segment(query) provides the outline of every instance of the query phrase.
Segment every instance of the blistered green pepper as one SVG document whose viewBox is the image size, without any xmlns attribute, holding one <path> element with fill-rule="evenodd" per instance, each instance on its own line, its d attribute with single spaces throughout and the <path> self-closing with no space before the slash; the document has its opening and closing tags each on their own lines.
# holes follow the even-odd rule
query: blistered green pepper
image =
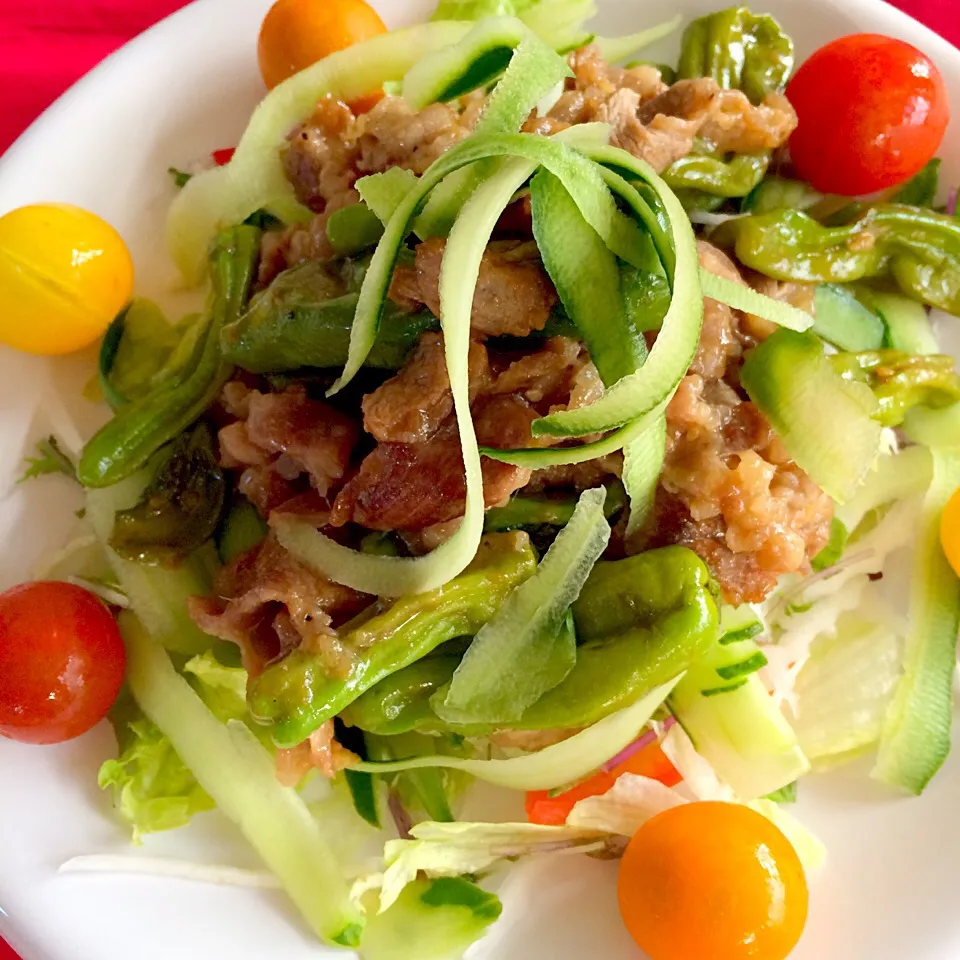
<svg viewBox="0 0 960 960">
<path fill-rule="evenodd" d="M 525 533 L 488 534 L 472 564 L 463 574 L 441 587 L 424 594 L 402 598 L 345 633 L 342 643 L 354 656 L 344 676 L 330 676 L 319 655 L 300 649 L 271 667 L 249 685 L 251 712 L 260 722 L 271 724 L 273 737 L 278 746 L 293 747 L 328 720 L 334 717 L 370 687 L 423 657 L 443 643 L 457 637 L 475 634 L 496 612 L 506 595 L 517 585 L 530 577 L 536 568 L 536 556 Z"/>
<path fill-rule="evenodd" d="M 661 175 L 672 189 L 695 190 L 708 195 L 721 198 L 745 197 L 761 183 L 770 163 L 770 153 L 738 155 L 729 160 L 712 156 L 691 154 L 675 162 Z"/>
<path fill-rule="evenodd" d="M 681 188 L 674 191 L 677 197 L 687 214 L 716 212 L 727 202 L 727 198 L 698 190 Z"/>
<path fill-rule="evenodd" d="M 384 228 L 379 218 L 363 203 L 356 203 L 340 209 L 331 214 L 326 225 L 327 238 L 335 254 L 340 257 L 354 256 L 376 245 L 383 234 Z"/>
<path fill-rule="evenodd" d="M 835 370 L 844 378 L 867 383 L 875 393 L 879 404 L 879 412 L 874 418 L 889 427 L 900 425 L 909 409 L 921 405 L 938 409 L 960 402 L 960 378 L 956 371 L 954 357 L 934 354 L 914 355 L 895 350 L 878 350 L 859 353 L 839 353 L 829 358 Z"/>
<path fill-rule="evenodd" d="M 794 48 L 792 40 L 782 29 L 777 21 L 769 15 L 755 15 L 747 7 L 736 7 L 694 20 L 684 31 L 678 75 L 682 79 L 710 76 L 723 88 L 741 90 L 755 103 L 759 103 L 768 93 L 784 89 L 794 66 Z"/>
<path fill-rule="evenodd" d="M 246 313 L 224 329 L 222 339 L 224 355 L 239 367 L 257 373 L 275 373 L 307 367 L 341 368 L 346 361 L 362 272 L 362 265 L 354 265 L 352 276 L 344 277 L 344 264 L 331 264 L 319 261 L 307 261 L 280 274 L 267 289 L 255 297 Z M 399 369 L 423 331 L 439 329 L 439 322 L 428 311 L 408 312 L 387 301 L 376 342 L 365 361 L 366 366 L 392 370 Z"/>
<path fill-rule="evenodd" d="M 532 527 L 547 526 L 562 527 L 570 520 L 577 505 L 577 497 L 555 497 L 514 495 L 505 505 L 487 510 L 484 519 L 485 532 L 507 531 Z M 625 491 L 621 483 L 617 481 L 607 485 L 604 513 L 608 520 L 626 506 L 627 502 Z"/>
<path fill-rule="evenodd" d="M 206 424 L 201 423 L 190 432 L 182 435 L 171 445 L 170 455 L 134 507 L 117 512 L 108 544 L 123 558 L 145 562 L 176 563 L 201 547 L 216 531 L 225 504 L 226 482 L 218 463 L 212 432 Z"/>
<path fill-rule="evenodd" d="M 757 216 L 744 217 L 728 221 L 711 234 L 714 242 L 732 247 L 741 263 L 776 279 L 812 282 L 847 282 L 869 277 L 891 276 L 908 296 L 954 314 L 960 314 L 960 218 L 906 205 L 886 204 L 873 207 L 859 220 L 843 226 L 823 226 L 805 213 L 784 209 Z"/>
<path fill-rule="evenodd" d="M 702 560 L 684 547 L 666 547 L 623 560 L 600 563 L 593 570 L 572 610 L 578 637 L 577 664 L 565 680 L 530 707 L 510 729 L 545 730 L 587 726 L 638 699 L 654 687 L 671 679 L 699 659 L 717 638 L 718 616 L 711 578 Z M 371 688 L 341 715 L 345 722 L 384 735 L 415 730 L 475 736 L 493 732 L 490 726 L 448 724 L 441 722 L 431 707 L 431 697 L 444 698 L 446 685 L 460 661 L 454 655 L 421 660 Z"/>
<path fill-rule="evenodd" d="M 125 406 L 86 444 L 78 468 L 78 478 L 86 487 L 102 487 L 114 484 L 136 472 L 163 446 L 181 433 L 201 416 L 217 396 L 231 374 L 232 366 L 221 356 L 220 335 L 223 326 L 237 318 L 246 306 L 258 256 L 261 231 L 251 226 L 239 226 L 218 234 L 211 253 L 212 293 L 208 319 L 189 368 L 183 375 L 162 382 L 146 396 Z"/>
</svg>

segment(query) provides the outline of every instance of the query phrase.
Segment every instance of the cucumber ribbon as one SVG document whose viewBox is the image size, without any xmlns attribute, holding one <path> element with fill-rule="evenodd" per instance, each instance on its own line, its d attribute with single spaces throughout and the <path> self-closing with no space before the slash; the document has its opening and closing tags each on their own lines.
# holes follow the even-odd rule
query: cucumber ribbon
<svg viewBox="0 0 960 960">
<path fill-rule="evenodd" d="M 551 138 L 512 132 L 569 69 L 563 60 L 528 31 L 523 34 L 473 136 L 444 153 L 419 179 L 395 172 L 368 178 L 358 185 L 365 202 L 386 224 L 360 289 L 346 364 L 330 395 L 341 391 L 361 369 L 376 341 L 393 270 L 411 228 L 421 232 L 424 211 L 440 225 L 467 195 L 449 234 L 440 277 L 441 324 L 466 477 L 466 501 L 463 521 L 453 537 L 425 557 L 407 558 L 362 555 L 330 540 L 301 519 L 280 516 L 273 522 L 280 543 L 319 573 L 366 593 L 391 596 L 422 592 L 438 587 L 460 573 L 474 556 L 482 533 L 484 507 L 480 459 L 482 455 L 528 467 L 579 462 L 621 449 L 627 450 L 626 479 L 634 509 L 630 528 L 637 528 L 651 504 L 663 458 L 665 408 L 696 353 L 703 313 L 703 288 L 694 234 L 684 209 L 669 187 L 645 162 L 604 143 L 609 131 L 601 125 L 576 125 Z M 564 439 L 614 431 L 610 435 L 578 447 L 520 451 L 478 450 L 469 408 L 467 362 L 472 302 L 482 257 L 501 212 L 532 177 L 540 214 L 577 232 L 569 247 L 549 242 L 553 229 L 539 233 L 548 267 L 569 280 L 558 285 L 610 388 L 599 400 L 583 408 L 555 413 L 533 422 L 533 435 Z M 629 329 L 618 282 L 605 296 L 605 311 L 613 330 L 604 330 L 588 308 L 571 277 L 571 262 L 582 252 L 611 278 L 621 263 L 665 277 L 673 296 L 649 356 L 643 338 Z M 805 314 L 756 294 L 749 301 L 751 311 L 800 328 L 812 321 Z M 420 78 L 431 96 L 453 75 L 437 56 L 433 77 Z M 489 48 L 489 24 L 463 41 L 463 49 L 475 53 Z M 730 291 L 715 277 L 710 292 L 721 300 L 741 297 L 741 287 Z"/>
</svg>

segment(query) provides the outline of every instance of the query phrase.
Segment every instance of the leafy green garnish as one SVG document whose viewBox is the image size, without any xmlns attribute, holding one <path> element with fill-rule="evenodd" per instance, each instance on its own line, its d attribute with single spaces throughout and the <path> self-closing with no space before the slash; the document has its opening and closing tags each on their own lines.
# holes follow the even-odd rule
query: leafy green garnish
<svg viewBox="0 0 960 960">
<path fill-rule="evenodd" d="M 178 169 L 174 167 L 168 168 L 168 173 L 177 188 L 181 189 L 192 179 L 193 175 L 184 171 Z"/>
<path fill-rule="evenodd" d="M 36 448 L 37 456 L 24 458 L 27 467 L 17 483 L 21 483 L 33 478 L 51 474 L 62 474 L 76 480 L 76 468 L 74 463 L 62 448 L 54 434 L 37 441 Z"/>
</svg>

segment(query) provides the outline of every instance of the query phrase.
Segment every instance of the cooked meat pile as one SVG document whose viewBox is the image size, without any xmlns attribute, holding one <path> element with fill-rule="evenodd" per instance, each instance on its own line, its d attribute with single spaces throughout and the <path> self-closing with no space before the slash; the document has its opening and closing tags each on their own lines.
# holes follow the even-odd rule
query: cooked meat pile
<svg viewBox="0 0 960 960">
<path fill-rule="evenodd" d="M 329 536 L 354 545 L 369 531 L 394 531 L 402 549 L 415 553 L 431 549 L 454 531 L 464 510 L 465 481 L 441 334 L 425 333 L 398 373 L 370 390 L 352 413 L 323 401 L 308 381 L 276 389 L 260 378 L 232 382 L 223 390 L 222 465 L 236 471 L 238 486 L 266 518 L 278 510 L 307 516 Z M 689 546 L 709 564 L 729 602 L 762 601 L 782 573 L 805 570 L 827 540 L 832 502 L 789 458 L 768 424 L 738 386 L 743 351 L 770 334 L 770 324 L 707 299 L 699 352 L 667 410 L 667 453 L 653 516 L 645 529 L 617 548 L 631 552 L 676 542 Z M 530 238 L 528 213 L 519 205 L 484 257 L 473 305 L 469 395 L 479 445 L 508 449 L 550 443 L 531 438 L 530 424 L 545 413 L 591 403 L 603 390 L 584 345 L 568 337 L 541 335 L 558 298 Z M 705 78 L 666 86 L 655 67 L 612 68 L 589 46 L 571 55 L 574 75 L 548 116 L 529 119 L 526 130 L 549 134 L 571 124 L 597 120 L 612 124 L 612 141 L 662 170 L 704 142 L 723 152 L 748 153 L 781 147 L 797 124 L 787 100 L 772 94 L 759 106 Z M 324 99 L 311 119 L 291 134 L 284 160 L 297 195 L 318 214 L 313 224 L 267 235 L 261 265 L 262 284 L 290 263 L 330 256 L 324 228 L 328 214 L 359 199 L 353 185 L 360 176 L 398 166 L 421 173 L 444 151 L 470 134 L 483 107 L 483 98 L 473 94 L 454 104 L 435 104 L 414 115 L 401 99 L 388 97 L 360 118 L 338 101 Z M 372 599 L 320 580 L 270 539 L 221 573 L 214 599 L 194 601 L 193 615 L 205 630 L 240 644 L 252 672 L 301 643 L 322 651 L 334 672 L 344 657 L 334 630 Z M 484 502 L 492 508 L 518 491 L 581 490 L 620 474 L 623 457 L 615 455 L 575 466 L 533 472 L 483 457 Z M 432 239 L 417 246 L 413 265 L 398 267 L 389 294 L 401 306 L 439 312 L 438 283 L 445 241 Z M 700 262 L 714 273 L 746 284 L 737 266 L 721 251 L 701 241 Z M 763 292 L 797 302 L 811 299 L 804 288 L 749 278 Z"/>
</svg>

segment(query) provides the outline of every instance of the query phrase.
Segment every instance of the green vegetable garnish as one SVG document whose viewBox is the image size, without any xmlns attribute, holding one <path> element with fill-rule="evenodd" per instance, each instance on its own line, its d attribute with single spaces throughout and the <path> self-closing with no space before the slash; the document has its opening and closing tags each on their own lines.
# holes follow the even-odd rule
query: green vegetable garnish
<svg viewBox="0 0 960 960">
<path fill-rule="evenodd" d="M 260 722 L 269 723 L 276 743 L 293 747 L 379 681 L 418 660 L 443 643 L 456 637 L 474 635 L 487 622 L 513 588 L 533 574 L 537 562 L 525 534 L 489 534 L 470 567 L 460 576 L 432 592 L 400 600 L 343 636 L 344 645 L 357 651 L 346 677 L 330 677 L 319 655 L 298 649 L 250 683 L 251 711 Z"/>
<path fill-rule="evenodd" d="M 755 15 L 747 7 L 734 7 L 693 21 L 684 31 L 678 74 L 681 79 L 710 76 L 723 88 L 740 89 L 755 103 L 759 103 L 769 93 L 783 90 L 793 69 L 794 61 L 793 41 L 770 15 Z"/>
<path fill-rule="evenodd" d="M 128 477 L 145 464 L 154 453 L 188 427 L 207 410 L 230 375 L 232 366 L 222 359 L 220 340 L 221 329 L 236 318 L 245 307 L 259 250 L 260 232 L 252 227 L 242 226 L 221 234 L 212 254 L 213 289 L 209 317 L 199 351 L 189 371 L 183 378 L 161 383 L 142 399 L 127 405 L 86 444 L 78 468 L 78 476 L 86 487 L 105 487 Z"/>
<path fill-rule="evenodd" d="M 71 459 L 63 450 L 59 441 L 53 434 L 36 442 L 36 456 L 25 458 L 26 468 L 18 480 L 18 484 L 44 475 L 61 474 L 76 480 L 77 478 L 76 467 Z"/>
<path fill-rule="evenodd" d="M 742 264 L 780 280 L 839 283 L 873 277 L 890 276 L 909 297 L 954 314 L 960 314 L 960 220 L 954 217 L 900 204 L 881 204 L 870 208 L 859 220 L 844 226 L 825 227 L 808 215 L 795 210 L 783 210 L 731 220 L 721 226 L 714 234 L 715 241 L 731 245 Z"/>
<path fill-rule="evenodd" d="M 875 418 L 885 426 L 899 426 L 910 408 L 921 405 L 936 409 L 951 406 L 960 400 L 960 377 L 955 370 L 954 357 L 934 354 L 916 356 L 893 350 L 878 350 L 852 354 L 842 353 L 829 357 L 834 370 L 847 380 L 865 383 L 872 389 L 879 405 Z"/>
<path fill-rule="evenodd" d="M 218 526 L 226 498 L 226 481 L 218 463 L 211 429 L 205 424 L 201 424 L 179 438 L 172 445 L 167 458 L 135 506 L 117 512 L 109 541 L 110 546 L 124 559 L 172 564 L 180 561 L 211 538 Z"/>
</svg>

